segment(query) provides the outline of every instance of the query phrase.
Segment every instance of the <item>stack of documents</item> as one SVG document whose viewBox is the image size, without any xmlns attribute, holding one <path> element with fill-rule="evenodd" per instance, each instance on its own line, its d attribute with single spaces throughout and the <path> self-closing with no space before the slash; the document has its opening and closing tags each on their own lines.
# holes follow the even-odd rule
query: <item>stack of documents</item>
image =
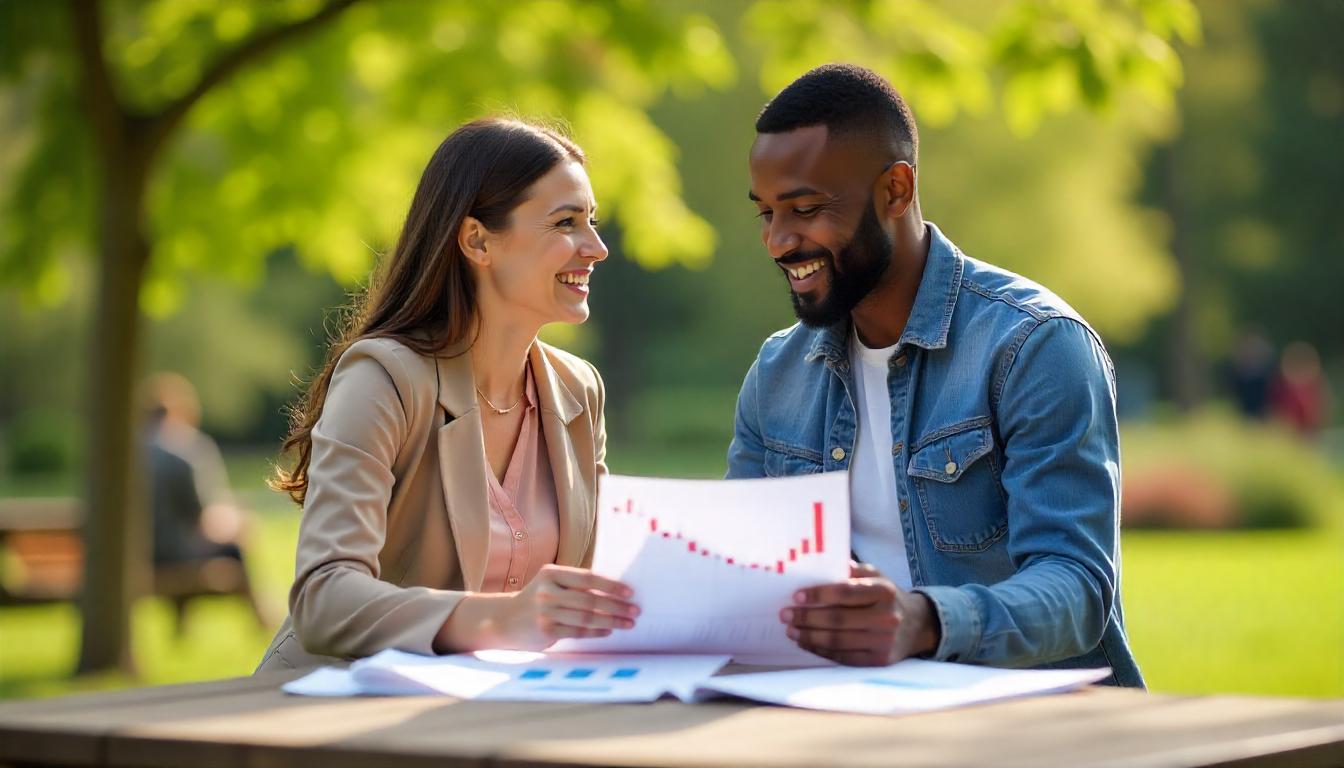
<svg viewBox="0 0 1344 768">
<path fill-rule="evenodd" d="M 1070 691 L 1105 678 L 1111 673 L 1109 669 L 1053 670 L 1012 670 L 912 659 L 891 666 L 874 668 L 841 667 L 720 676 L 706 682 L 703 687 L 713 691 L 767 703 L 828 711 L 891 715 L 939 710 L 1026 696 Z"/>
<path fill-rule="evenodd" d="M 688 703 L 725 695 L 785 706 L 867 714 L 900 714 L 944 709 L 1023 696 L 1070 691 L 1107 676 L 1110 670 L 1007 670 L 913 659 L 883 668 L 833 667 L 715 676 L 728 661 L 727 656 L 646 654 L 642 655 L 551 654 L 509 651 L 487 651 L 431 658 L 389 649 L 353 664 L 347 669 L 323 668 L 282 686 L 287 693 L 314 696 L 395 695 L 446 695 L 462 699 L 584 702 L 589 703 L 652 702 L 666 695 Z"/>
<path fill-rule="evenodd" d="M 347 669 L 325 667 L 283 686 L 287 693 L 316 696 L 393 695 L 445 695 L 463 699 L 590 702 L 651 702 L 667 694 L 686 702 L 695 700 L 697 687 L 712 676 L 730 660 L 726 655 L 575 655 L 496 650 L 436 657 L 387 650 L 355 662 Z"/>
</svg>

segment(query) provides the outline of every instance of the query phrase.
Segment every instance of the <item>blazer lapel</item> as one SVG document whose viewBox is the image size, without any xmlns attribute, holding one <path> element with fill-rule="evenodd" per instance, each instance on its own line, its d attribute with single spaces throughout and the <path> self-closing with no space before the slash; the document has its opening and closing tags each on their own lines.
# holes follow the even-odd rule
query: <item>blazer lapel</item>
<svg viewBox="0 0 1344 768">
<path fill-rule="evenodd" d="M 438 357 L 439 402 L 447 414 L 447 422 L 438 431 L 439 464 L 445 503 L 466 591 L 479 591 L 483 585 L 487 563 L 490 512 L 486 474 L 489 470 L 484 448 L 481 416 L 474 394 L 474 381 L 469 354 L 463 353 L 453 357 Z"/>
<path fill-rule="evenodd" d="M 589 422 L 577 419 L 584 408 L 556 374 L 539 343 L 534 343 L 530 352 L 532 371 L 537 386 L 542 426 L 555 487 L 559 526 L 557 565 L 582 566 L 594 525 L 595 490 L 591 485 L 594 479 L 595 467 L 585 466 L 595 463 L 590 451 L 586 457 L 577 456 L 575 444 L 571 430 L 583 428 Z"/>
</svg>

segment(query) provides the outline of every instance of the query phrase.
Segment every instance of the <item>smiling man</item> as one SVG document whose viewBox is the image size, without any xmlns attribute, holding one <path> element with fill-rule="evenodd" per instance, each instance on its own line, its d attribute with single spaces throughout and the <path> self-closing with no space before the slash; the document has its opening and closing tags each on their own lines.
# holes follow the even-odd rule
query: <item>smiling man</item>
<svg viewBox="0 0 1344 768">
<path fill-rule="evenodd" d="M 1143 686 L 1124 631 L 1120 600 L 1118 523 L 1120 473 L 1113 368 L 1097 334 L 1059 297 L 1025 278 L 967 257 L 921 213 L 917 192 L 918 133 L 911 112 L 889 82 L 860 66 L 826 65 L 799 77 L 763 109 L 750 155 L 751 199 L 760 211 L 762 241 L 787 284 L 800 323 L 768 338 L 746 377 L 739 397 L 728 478 L 779 476 L 846 470 L 850 477 L 854 572 L 847 582 L 804 590 L 780 617 L 789 635 L 808 651 L 848 664 L 883 665 L 911 656 L 1013 667 L 1111 667 L 1111 684 Z M 1026 244 L 1026 232 L 1003 233 Z"/>
</svg>

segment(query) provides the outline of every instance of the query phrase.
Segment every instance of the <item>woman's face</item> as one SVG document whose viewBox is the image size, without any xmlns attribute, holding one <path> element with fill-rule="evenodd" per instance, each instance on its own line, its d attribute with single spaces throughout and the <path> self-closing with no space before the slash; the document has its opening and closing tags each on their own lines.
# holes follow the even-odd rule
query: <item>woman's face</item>
<svg viewBox="0 0 1344 768">
<path fill-rule="evenodd" d="M 483 307 L 489 302 L 513 321 L 528 318 L 541 325 L 552 322 L 583 323 L 588 317 L 589 278 L 596 263 L 604 260 L 609 252 L 596 231 L 596 204 L 587 174 L 581 164 L 566 160 L 532 184 L 525 201 L 512 210 L 507 230 L 485 235 L 488 264 L 477 269 Z"/>
</svg>

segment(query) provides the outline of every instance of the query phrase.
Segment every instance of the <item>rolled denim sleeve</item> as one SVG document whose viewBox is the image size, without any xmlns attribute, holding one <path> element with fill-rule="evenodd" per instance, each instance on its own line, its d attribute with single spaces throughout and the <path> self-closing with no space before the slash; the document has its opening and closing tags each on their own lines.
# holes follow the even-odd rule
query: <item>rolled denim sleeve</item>
<svg viewBox="0 0 1344 768">
<path fill-rule="evenodd" d="M 1007 499 L 1007 548 L 1016 573 L 994 585 L 927 586 L 918 588 L 935 603 L 942 635 L 935 659 L 1009 666 L 1038 665 L 1077 656 L 1097 647 L 1111 613 L 1117 591 L 1120 466 L 1113 370 L 1108 356 L 1090 329 L 1072 318 L 1054 317 L 1031 327 L 1007 356 L 996 379 L 997 422 L 1004 452 L 1002 482 Z"/>
<path fill-rule="evenodd" d="M 738 397 L 735 419 L 734 436 L 729 446 L 726 479 L 751 478 L 764 477 L 764 447 L 760 432 L 757 393 L 759 359 L 753 363 L 746 376 Z"/>
</svg>

